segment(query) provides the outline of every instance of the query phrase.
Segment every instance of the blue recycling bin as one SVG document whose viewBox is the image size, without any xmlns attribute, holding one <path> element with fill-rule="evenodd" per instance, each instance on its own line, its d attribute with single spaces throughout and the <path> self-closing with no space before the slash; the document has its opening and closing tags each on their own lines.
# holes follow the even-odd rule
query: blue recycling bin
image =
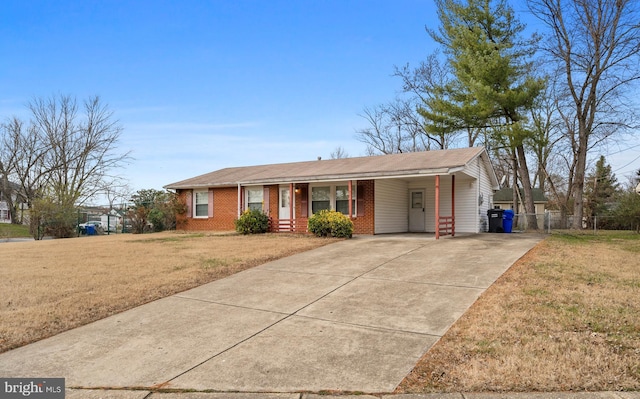
<svg viewBox="0 0 640 399">
<path fill-rule="evenodd" d="M 512 231 L 513 224 L 514 212 L 513 210 L 508 209 L 503 211 L 503 227 L 504 233 L 511 233 Z"/>
<path fill-rule="evenodd" d="M 94 225 L 86 225 L 86 234 L 89 235 L 95 235 L 97 234 L 96 229 Z"/>
</svg>

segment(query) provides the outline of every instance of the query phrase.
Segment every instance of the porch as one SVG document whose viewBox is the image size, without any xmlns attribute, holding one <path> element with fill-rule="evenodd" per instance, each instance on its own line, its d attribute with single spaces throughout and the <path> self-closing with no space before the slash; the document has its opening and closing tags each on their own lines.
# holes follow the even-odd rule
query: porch
<svg viewBox="0 0 640 399">
<path fill-rule="evenodd" d="M 403 227 L 392 232 L 434 232 L 436 239 L 446 235 L 455 236 L 456 231 L 455 198 L 455 175 L 451 175 L 442 194 L 445 203 L 441 207 L 441 177 L 437 175 L 429 179 L 428 183 L 434 189 L 411 190 L 408 185 L 402 190 L 417 195 L 405 196 L 395 194 L 396 199 L 392 204 L 382 198 L 376 199 L 376 180 L 362 181 L 331 182 L 321 183 L 327 186 L 307 183 L 292 183 L 273 186 L 264 186 L 262 209 L 269 214 L 269 231 L 277 233 L 308 233 L 308 222 L 310 214 L 318 210 L 318 204 L 328 209 L 339 210 L 350 217 L 354 224 L 356 234 L 376 234 L 389 232 L 382 229 L 377 232 L 375 217 L 376 213 L 381 217 L 386 213 L 392 213 L 395 218 L 411 219 L 412 207 L 418 210 L 421 223 L 417 230 L 412 229 L 408 220 Z M 244 190 L 240 191 L 239 208 L 249 203 Z M 320 194 L 323 190 L 332 194 L 321 198 L 314 188 L 319 188 Z M 433 193 L 433 197 L 428 199 L 424 197 L 427 191 Z M 429 228 L 426 220 L 433 220 Z M 425 210 L 433 213 L 428 218 Z M 424 180 L 422 184 L 426 185 L 428 181 Z M 386 207 L 400 209 L 382 209 Z M 430 205 L 426 207 L 427 200 Z M 318 197 L 321 201 L 315 201 Z"/>
<path fill-rule="evenodd" d="M 269 232 L 278 233 L 300 233 L 304 234 L 308 233 L 308 218 L 286 219 L 280 219 L 269 217 Z"/>
</svg>

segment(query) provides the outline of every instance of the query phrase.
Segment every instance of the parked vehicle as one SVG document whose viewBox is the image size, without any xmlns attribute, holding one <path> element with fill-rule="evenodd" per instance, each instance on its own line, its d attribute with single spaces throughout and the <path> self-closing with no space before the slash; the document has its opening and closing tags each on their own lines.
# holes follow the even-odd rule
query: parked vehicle
<svg viewBox="0 0 640 399">
<path fill-rule="evenodd" d="M 80 234 L 83 235 L 91 235 L 102 234 L 102 223 L 99 221 L 89 221 L 85 223 L 82 223 L 78 225 Z"/>
</svg>

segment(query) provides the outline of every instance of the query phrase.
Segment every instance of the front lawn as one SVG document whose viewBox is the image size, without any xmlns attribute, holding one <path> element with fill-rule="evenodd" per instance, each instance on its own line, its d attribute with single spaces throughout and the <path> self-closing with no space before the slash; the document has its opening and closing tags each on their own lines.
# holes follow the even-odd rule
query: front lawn
<svg viewBox="0 0 640 399">
<path fill-rule="evenodd" d="M 29 230 L 29 226 L 25 225 L 10 224 L 0 223 L 0 240 L 10 238 L 20 238 L 31 237 Z"/>
<path fill-rule="evenodd" d="M 144 235 L 128 234 L 26 242 L 0 242 L 0 352 L 38 340 L 160 298 L 168 296 L 266 262 L 337 241 L 305 235 L 282 235 L 268 234 L 244 236 L 235 234 L 221 235 L 202 233 L 189 234 L 173 232 Z"/>
<path fill-rule="evenodd" d="M 553 235 L 530 251 L 497 281 L 421 360 L 399 387 L 397 392 L 536 391 L 611 391 L 640 389 L 640 235 L 630 232 L 612 232 L 600 231 L 597 235 L 567 232 Z"/>
<path fill-rule="evenodd" d="M 552 235 L 534 248 L 498 279 L 421 360 L 397 389 L 398 393 L 502 391 L 597 391 L 640 390 L 640 235 L 624 232 L 575 233 L 567 232 Z M 1 243 L 0 286 L 0 352 L 28 343 L 127 309 L 234 273 L 267 261 L 320 246 L 335 241 L 313 237 L 265 234 L 253 236 L 171 233 L 148 235 L 115 235 L 20 243 Z"/>
</svg>

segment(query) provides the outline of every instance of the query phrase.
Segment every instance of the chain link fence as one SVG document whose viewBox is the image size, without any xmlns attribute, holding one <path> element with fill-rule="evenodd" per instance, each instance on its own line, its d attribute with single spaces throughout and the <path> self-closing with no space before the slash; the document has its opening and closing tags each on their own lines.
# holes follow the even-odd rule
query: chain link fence
<svg viewBox="0 0 640 399">
<path fill-rule="evenodd" d="M 124 203 L 113 206 L 109 205 L 86 206 L 78 209 L 77 227 L 79 235 L 115 234 L 130 233 L 131 229 L 130 210 L 134 204 L 131 203 Z"/>
<path fill-rule="evenodd" d="M 517 232 L 532 231 L 536 229 L 541 232 L 550 233 L 555 230 L 563 230 L 570 229 L 573 225 L 574 219 L 574 215 L 563 215 L 558 211 L 547 211 L 542 214 L 534 214 L 520 213 L 514 215 L 512 231 Z M 594 216 L 592 217 L 584 217 L 582 221 L 582 229 L 596 232 L 600 230 L 623 230 L 640 232 L 640 219 L 630 218 L 622 221 L 618 218 L 611 216 Z M 532 227 L 532 223 L 537 224 Z"/>
</svg>

